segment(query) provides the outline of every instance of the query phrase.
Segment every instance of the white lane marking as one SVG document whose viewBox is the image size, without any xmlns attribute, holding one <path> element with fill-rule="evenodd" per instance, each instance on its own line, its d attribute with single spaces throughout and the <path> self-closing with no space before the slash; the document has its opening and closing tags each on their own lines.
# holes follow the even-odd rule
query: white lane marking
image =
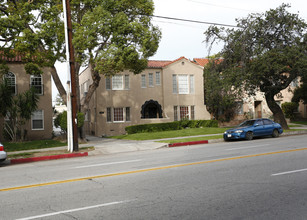
<svg viewBox="0 0 307 220">
<path fill-rule="evenodd" d="M 126 203 L 131 201 L 133 200 L 129 200 L 125 201 L 121 201 L 106 203 L 92 206 L 84 207 L 73 209 L 67 210 L 56 212 L 40 215 L 23 218 L 17 219 L 15 220 L 28 220 L 42 218 L 58 215 L 68 213 L 80 211 L 96 208 L 98 208 L 108 206 L 115 205 L 123 203 Z"/>
<path fill-rule="evenodd" d="M 113 165 L 118 164 L 129 163 L 143 161 L 139 159 L 140 160 L 135 160 L 123 161 L 115 162 L 105 163 L 97 164 L 89 165 L 74 167 L 74 169 L 84 168 L 93 167 L 100 166 Z"/>
<path fill-rule="evenodd" d="M 306 169 L 302 169 L 290 171 L 283 172 L 279 173 L 271 174 L 271 176 L 276 176 L 288 174 L 294 173 L 307 171 L 307 167 Z"/>
<path fill-rule="evenodd" d="M 259 145 L 244 147 L 239 147 L 237 148 L 225 149 L 229 151 L 233 150 L 246 149 L 260 147 L 267 146 L 270 144 L 265 144 L 263 145 Z"/>
</svg>

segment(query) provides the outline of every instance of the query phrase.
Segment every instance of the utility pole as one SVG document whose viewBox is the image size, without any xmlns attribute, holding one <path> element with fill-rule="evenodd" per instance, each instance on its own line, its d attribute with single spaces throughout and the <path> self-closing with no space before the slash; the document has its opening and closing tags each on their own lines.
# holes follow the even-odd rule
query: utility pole
<svg viewBox="0 0 307 220">
<path fill-rule="evenodd" d="M 70 152 L 79 150 L 78 143 L 77 117 L 77 100 L 76 91 L 77 87 L 76 83 L 75 64 L 74 53 L 74 49 L 72 43 L 72 31 L 71 12 L 69 0 L 63 0 L 63 8 L 64 16 L 65 30 L 66 52 L 66 57 L 68 62 L 69 60 L 68 70 L 70 70 L 70 78 L 68 74 L 67 89 L 67 127 L 68 147 Z M 71 94 L 70 92 L 71 89 Z"/>
</svg>

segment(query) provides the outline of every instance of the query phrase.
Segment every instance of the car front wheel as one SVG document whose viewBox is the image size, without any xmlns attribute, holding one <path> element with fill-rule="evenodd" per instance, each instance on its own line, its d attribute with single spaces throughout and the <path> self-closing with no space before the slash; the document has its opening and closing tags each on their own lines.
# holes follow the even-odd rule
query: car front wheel
<svg viewBox="0 0 307 220">
<path fill-rule="evenodd" d="M 279 133 L 277 129 L 274 129 L 272 134 L 272 138 L 273 136 L 274 138 L 279 136 Z"/>
<path fill-rule="evenodd" d="M 252 140 L 253 138 L 253 133 L 251 132 L 247 132 L 245 138 L 247 140 Z"/>
</svg>

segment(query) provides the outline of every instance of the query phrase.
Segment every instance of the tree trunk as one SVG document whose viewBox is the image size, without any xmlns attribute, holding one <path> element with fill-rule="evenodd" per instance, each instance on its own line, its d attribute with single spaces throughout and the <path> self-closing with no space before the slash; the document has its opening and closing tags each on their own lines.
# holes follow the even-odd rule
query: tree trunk
<svg viewBox="0 0 307 220">
<path fill-rule="evenodd" d="M 282 110 L 279 105 L 275 102 L 273 94 L 269 94 L 265 93 L 266 103 L 267 101 L 268 106 L 272 112 L 273 113 L 274 121 L 280 124 L 284 130 L 290 129 L 289 128 L 286 121 L 285 117 Z"/>
<path fill-rule="evenodd" d="M 61 81 L 57 73 L 57 71 L 55 67 L 54 66 L 50 69 L 52 69 L 51 72 L 52 77 L 57 88 L 61 98 L 62 98 L 63 101 L 66 106 L 67 103 L 66 91 L 65 88 L 63 86 Z"/>
<path fill-rule="evenodd" d="M 96 71 L 94 71 L 94 66 L 90 64 L 89 66 L 91 73 L 91 77 L 92 75 L 93 82 L 90 86 L 86 96 L 84 100 L 84 102 L 82 106 L 81 112 L 85 114 L 89 107 L 89 103 L 91 99 L 92 96 L 99 85 L 100 80 L 101 78 L 98 72 Z"/>
</svg>

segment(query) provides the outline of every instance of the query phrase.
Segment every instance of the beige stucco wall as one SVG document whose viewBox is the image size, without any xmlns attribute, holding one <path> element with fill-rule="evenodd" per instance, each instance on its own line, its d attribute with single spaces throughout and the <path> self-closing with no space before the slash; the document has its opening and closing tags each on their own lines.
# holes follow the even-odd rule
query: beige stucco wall
<svg viewBox="0 0 307 220">
<path fill-rule="evenodd" d="M 52 118 L 53 114 L 52 103 L 51 72 L 51 68 L 43 68 L 43 73 L 42 77 L 44 88 L 43 86 L 44 91 L 43 95 L 39 95 L 39 101 L 37 110 L 43 110 L 44 114 L 44 130 L 33 130 L 31 124 L 31 120 L 26 123 L 24 127 L 27 131 L 28 136 L 26 137 L 30 140 L 41 139 L 48 139 L 52 138 L 52 133 L 53 129 L 52 124 Z M 24 69 L 24 65 L 19 63 L 8 63 L 9 71 L 15 74 L 16 77 L 17 93 L 22 93 L 30 88 L 30 75 L 26 73 Z M 3 125 L 3 118 L 1 118 L 1 123 L 0 128 L 2 132 Z M 1 131 L 0 137 L 3 139 Z"/>
</svg>

